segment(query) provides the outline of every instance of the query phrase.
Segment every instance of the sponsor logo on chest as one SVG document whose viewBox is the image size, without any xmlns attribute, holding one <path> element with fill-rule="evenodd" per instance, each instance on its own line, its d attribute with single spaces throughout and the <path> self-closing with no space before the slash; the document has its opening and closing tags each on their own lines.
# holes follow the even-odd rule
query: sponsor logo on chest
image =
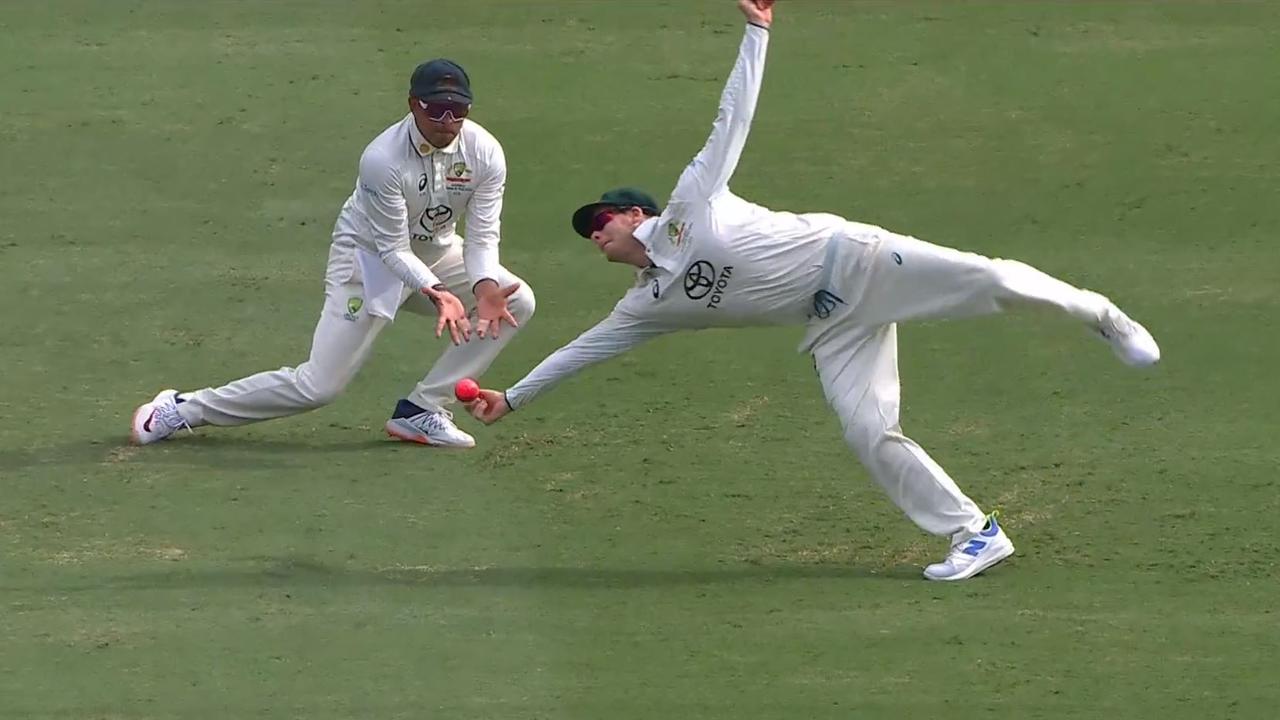
<svg viewBox="0 0 1280 720">
<path fill-rule="evenodd" d="M 733 266 L 726 265 L 718 269 L 711 263 L 704 260 L 698 260 L 686 271 L 683 281 L 683 285 L 686 296 L 692 300 L 698 301 L 707 300 L 705 307 L 709 309 L 716 309 L 720 306 L 731 280 L 733 272 Z"/>
</svg>

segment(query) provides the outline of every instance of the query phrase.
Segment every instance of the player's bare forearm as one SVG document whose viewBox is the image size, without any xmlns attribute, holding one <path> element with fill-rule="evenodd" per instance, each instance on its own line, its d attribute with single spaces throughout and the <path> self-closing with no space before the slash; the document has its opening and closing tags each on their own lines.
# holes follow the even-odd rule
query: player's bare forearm
<svg viewBox="0 0 1280 720">
<path fill-rule="evenodd" d="M 473 294 L 477 299 L 481 299 L 487 296 L 492 296 L 497 294 L 501 291 L 496 280 L 486 278 L 479 281 L 473 286 Z"/>
<path fill-rule="evenodd" d="M 746 17 L 749 23 L 755 24 L 767 29 L 772 25 L 772 8 L 774 4 L 774 0 L 738 0 L 738 5 L 740 9 Z"/>
</svg>

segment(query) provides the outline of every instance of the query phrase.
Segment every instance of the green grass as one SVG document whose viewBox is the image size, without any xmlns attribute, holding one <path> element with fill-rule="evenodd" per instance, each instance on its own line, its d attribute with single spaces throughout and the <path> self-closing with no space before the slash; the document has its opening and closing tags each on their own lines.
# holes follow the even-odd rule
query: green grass
<svg viewBox="0 0 1280 720">
<path fill-rule="evenodd" d="M 778 209 L 831 211 L 949 245 L 1022 260 L 1113 296 L 1161 339 L 1167 360 L 1153 373 L 1131 372 L 1073 325 L 1009 317 L 902 328 L 903 424 L 985 508 L 1001 508 L 1020 555 L 988 576 L 952 588 L 919 581 L 918 568 L 945 549 L 901 518 L 843 446 L 794 329 L 671 336 L 580 376 L 480 437 L 476 452 L 441 453 L 384 442 L 379 425 L 439 352 L 425 322 L 410 315 L 382 336 L 374 359 L 339 403 L 306 416 L 136 449 L 123 446 L 129 411 L 161 387 L 193 388 L 303 359 L 319 307 L 329 231 L 365 142 L 401 115 L 408 71 L 423 58 L 450 54 L 470 69 L 478 96 L 475 116 L 505 142 L 510 168 L 502 257 L 538 290 L 539 313 L 485 379 L 502 386 L 603 315 L 630 280 L 566 230 L 570 210 L 610 185 L 636 182 L 662 195 L 704 139 L 741 27 L 728 0 L 604 1 L 58 0 L 0 5 L 0 262 L 5 271 L 0 329 L 0 718 L 1272 718 L 1280 647 L 1276 342 L 1280 142 L 1280 3 L 879 3 L 785 0 L 779 6 L 763 101 L 734 190 Z"/>
</svg>

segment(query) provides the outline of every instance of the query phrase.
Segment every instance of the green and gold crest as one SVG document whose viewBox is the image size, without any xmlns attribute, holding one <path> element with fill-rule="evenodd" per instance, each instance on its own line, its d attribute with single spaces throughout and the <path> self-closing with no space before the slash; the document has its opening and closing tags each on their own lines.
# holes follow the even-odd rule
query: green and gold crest
<svg viewBox="0 0 1280 720">
<path fill-rule="evenodd" d="M 678 224 L 674 221 L 670 221 L 667 226 L 667 234 L 670 242 L 677 247 L 683 242 L 686 224 L 682 223 Z"/>
</svg>

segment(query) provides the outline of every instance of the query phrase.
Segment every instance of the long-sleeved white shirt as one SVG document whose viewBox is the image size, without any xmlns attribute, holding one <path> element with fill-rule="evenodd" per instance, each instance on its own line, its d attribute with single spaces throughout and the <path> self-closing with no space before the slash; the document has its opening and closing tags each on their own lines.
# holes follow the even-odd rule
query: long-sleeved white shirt
<svg viewBox="0 0 1280 720">
<path fill-rule="evenodd" d="M 559 381 L 585 367 L 621 353 L 649 339 L 678 330 L 738 326 L 800 324 L 806 320 L 820 283 L 827 242 L 839 230 L 852 224 L 837 215 L 775 212 L 735 196 L 727 187 L 745 146 L 761 87 L 769 35 L 766 29 L 748 24 L 734 66 L 721 96 L 718 114 L 708 141 L 681 175 L 663 213 L 642 223 L 633 234 L 645 247 L 652 265 L 638 274 L 638 281 L 604 320 L 546 358 L 505 393 L 511 408 L 519 408 Z"/>
<path fill-rule="evenodd" d="M 499 142 L 479 124 L 466 119 L 457 137 L 445 148 L 433 148 L 420 133 L 411 113 L 372 140 L 361 155 L 357 185 L 336 219 L 328 279 L 346 283 L 358 274 L 355 254 L 361 250 L 375 255 L 397 279 L 416 290 L 437 285 L 439 280 L 413 249 L 449 245 L 460 240 L 456 228 L 460 215 L 465 213 L 466 236 L 463 242 L 464 261 L 472 286 L 484 279 L 496 279 L 499 266 L 500 221 L 506 177 L 505 155 Z"/>
</svg>

